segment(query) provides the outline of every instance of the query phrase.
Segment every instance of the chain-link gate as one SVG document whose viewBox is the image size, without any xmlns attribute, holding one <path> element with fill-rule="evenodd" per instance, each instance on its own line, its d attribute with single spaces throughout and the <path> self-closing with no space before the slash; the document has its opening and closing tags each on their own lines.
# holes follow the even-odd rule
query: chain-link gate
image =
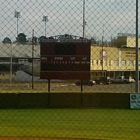
<svg viewBox="0 0 140 140">
<path fill-rule="evenodd" d="M 139 48 L 138 22 L 139 20 L 138 13 L 139 9 L 137 0 L 53 0 L 0 0 L 1 27 L 0 34 L 0 77 L 0 139 L 33 139 L 37 140 L 54 139 L 86 139 L 127 140 L 140 140 L 140 125 L 139 112 L 140 106 L 139 83 L 139 72 L 140 66 Z M 31 109 L 33 108 L 45 108 L 43 109 Z M 55 109 L 57 108 L 65 108 L 63 109 Z"/>
</svg>

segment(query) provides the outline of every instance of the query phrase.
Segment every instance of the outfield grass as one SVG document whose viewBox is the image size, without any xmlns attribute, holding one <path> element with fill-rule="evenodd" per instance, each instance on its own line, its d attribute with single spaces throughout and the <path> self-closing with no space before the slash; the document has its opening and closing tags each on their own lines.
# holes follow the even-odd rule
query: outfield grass
<svg viewBox="0 0 140 140">
<path fill-rule="evenodd" d="M 73 138 L 85 138 L 92 139 L 113 140 L 139 140 L 140 138 L 140 110 L 107 109 L 21 109 L 17 110 L 13 109 L 0 109 L 0 136 L 9 136 L 30 137 L 38 137 Z"/>
</svg>

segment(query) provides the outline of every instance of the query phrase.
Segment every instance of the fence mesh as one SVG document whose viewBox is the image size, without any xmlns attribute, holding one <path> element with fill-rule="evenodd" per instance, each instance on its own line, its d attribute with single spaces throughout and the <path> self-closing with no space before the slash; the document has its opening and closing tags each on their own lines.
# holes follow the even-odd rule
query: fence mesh
<svg viewBox="0 0 140 140">
<path fill-rule="evenodd" d="M 140 108 L 140 100 L 139 94 L 135 94 L 138 87 L 137 83 L 136 70 L 137 61 L 136 60 L 136 31 L 136 18 L 136 7 L 137 1 L 131 0 L 0 0 L 0 14 L 1 18 L 0 23 L 0 90 L 1 94 L 0 101 L 0 131 L 0 139 L 23 139 L 27 138 L 44 140 L 45 139 L 100 139 L 115 140 L 120 139 L 140 140 L 140 129 L 139 110 L 132 110 L 127 108 Z M 46 109 L 20 109 L 23 108 L 36 108 L 34 107 L 48 108 Z M 138 67 L 140 63 L 140 59 L 138 55 Z M 99 108 L 106 108 L 104 109 L 94 109 L 90 107 Z M 63 107 L 64 109 L 49 109 Z M 124 109 L 112 109 L 120 107 Z M 67 107 L 74 108 L 74 109 L 66 109 Z M 81 107 L 83 109 L 75 109 L 75 108 Z"/>
</svg>

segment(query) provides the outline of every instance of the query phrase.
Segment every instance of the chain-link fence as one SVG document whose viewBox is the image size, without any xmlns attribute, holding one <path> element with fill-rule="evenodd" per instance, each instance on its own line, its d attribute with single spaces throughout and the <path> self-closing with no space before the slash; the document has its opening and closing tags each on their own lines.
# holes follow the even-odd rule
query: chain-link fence
<svg viewBox="0 0 140 140">
<path fill-rule="evenodd" d="M 115 1 L 110 0 L 92 1 L 88 0 L 88 1 L 26 1 L 2 1 L 1 4 L 1 58 L 0 62 L 1 64 L 1 90 L 3 91 L 9 89 L 16 91 L 19 90 L 34 89 L 39 91 L 47 89 L 46 79 L 41 80 L 40 73 L 43 69 L 41 64 L 40 55 L 40 41 L 45 38 L 61 40 L 66 40 L 71 38 L 75 41 L 75 37 L 82 37 L 91 40 L 90 58 L 86 58 L 90 65 L 90 75 L 89 79 L 94 80 L 92 84 L 97 83 L 94 87 L 94 91 L 102 90 L 102 91 L 125 92 L 135 92 L 135 87 L 134 80 L 135 82 L 136 52 L 135 46 L 136 40 L 136 13 L 135 15 L 136 7 L 136 2 L 132 1 Z M 54 67 L 50 65 L 55 65 L 57 70 L 66 72 L 66 68 L 61 69 L 59 70 L 61 63 L 62 67 L 67 67 L 71 69 L 75 67 L 79 67 L 79 63 L 81 64 L 85 56 L 82 54 L 81 58 L 72 58 L 71 55 L 75 57 L 77 54 L 67 54 L 70 58 L 65 58 L 63 54 L 59 54 L 61 60 L 55 59 L 59 55 L 54 53 L 47 67 L 46 71 L 53 71 Z M 75 84 L 78 80 L 76 79 L 83 79 L 83 77 L 79 78 L 73 78 L 69 80 L 59 77 L 59 81 L 54 79 L 58 79 L 54 77 L 51 81 L 51 91 L 60 91 L 67 90 L 76 91 L 80 89 Z M 106 77 L 103 81 L 110 79 L 111 83 L 119 82 L 120 83 L 133 83 L 126 85 L 126 84 L 102 86 L 96 85 L 102 83 L 102 77 Z M 82 89 L 92 91 L 93 87 Z M 90 84 L 91 81 L 86 81 L 82 84 Z M 83 65 L 82 69 L 89 66 Z M 77 65 L 72 65 L 73 63 L 77 63 Z M 117 81 L 114 77 L 119 78 Z M 126 76 L 124 77 L 117 77 L 119 76 Z M 75 71 L 79 71 L 76 68 Z M 52 69 L 48 68 L 52 67 Z"/>
<path fill-rule="evenodd" d="M 139 9 L 137 0 L 54 0 L 0 0 L 0 7 L 1 22 L 0 37 L 0 90 L 1 94 L 0 101 L 0 108 L 45 107 L 43 108 L 58 107 L 72 107 L 121 108 L 126 108 L 122 110 L 114 109 L 42 109 L 0 110 L 0 139 L 11 139 L 12 137 L 18 139 L 30 138 L 44 140 L 45 138 L 86 139 L 105 139 L 110 140 L 125 139 L 140 140 L 139 130 L 140 130 L 139 110 L 124 110 L 127 108 L 140 108 L 139 91 L 139 69 L 140 61 L 138 45 L 139 41 L 138 29 L 138 23 L 139 19 L 138 14 Z"/>
</svg>

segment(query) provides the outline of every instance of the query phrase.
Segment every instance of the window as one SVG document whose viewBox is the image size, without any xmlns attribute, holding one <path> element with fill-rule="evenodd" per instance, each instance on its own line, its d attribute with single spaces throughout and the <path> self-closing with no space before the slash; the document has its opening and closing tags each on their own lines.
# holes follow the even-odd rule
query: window
<svg viewBox="0 0 140 140">
<path fill-rule="evenodd" d="M 104 60 L 103 62 L 106 67 L 107 65 L 107 60 Z"/>
<path fill-rule="evenodd" d="M 111 61 L 110 59 L 108 63 L 109 65 L 110 67 L 111 65 Z"/>
<path fill-rule="evenodd" d="M 114 61 L 114 64 L 113 62 L 114 66 L 118 66 L 119 65 L 118 61 Z"/>
<path fill-rule="evenodd" d="M 126 66 L 126 61 L 124 60 L 122 61 L 121 62 L 122 66 Z"/>
<path fill-rule="evenodd" d="M 128 66 L 134 66 L 133 60 L 129 60 L 128 62 Z"/>
<path fill-rule="evenodd" d="M 20 64 L 24 64 L 28 62 L 28 59 L 18 59 L 18 63 Z"/>
</svg>

